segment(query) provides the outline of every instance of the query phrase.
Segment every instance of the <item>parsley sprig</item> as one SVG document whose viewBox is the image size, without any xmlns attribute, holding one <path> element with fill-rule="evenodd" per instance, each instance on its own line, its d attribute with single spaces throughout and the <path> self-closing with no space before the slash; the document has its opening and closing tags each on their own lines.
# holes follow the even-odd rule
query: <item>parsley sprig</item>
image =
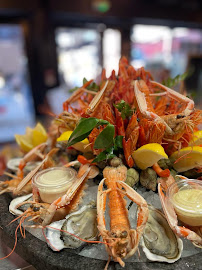
<svg viewBox="0 0 202 270">
<path fill-rule="evenodd" d="M 123 119 L 124 120 L 129 117 L 132 116 L 133 112 L 133 111 L 128 103 L 127 103 L 123 100 L 122 99 L 119 103 L 115 104 L 114 103 L 114 107 L 118 109 L 119 112 L 121 112 L 121 116 Z"/>
<path fill-rule="evenodd" d="M 97 92 L 99 89 L 99 85 L 98 85 L 94 82 L 92 82 L 88 87 L 87 85 L 86 89 Z M 69 90 L 70 94 L 71 93 L 77 90 L 78 88 L 79 90 L 79 87 L 75 87 Z M 87 82 L 89 81 L 84 77 L 83 80 L 83 85 Z"/>
</svg>

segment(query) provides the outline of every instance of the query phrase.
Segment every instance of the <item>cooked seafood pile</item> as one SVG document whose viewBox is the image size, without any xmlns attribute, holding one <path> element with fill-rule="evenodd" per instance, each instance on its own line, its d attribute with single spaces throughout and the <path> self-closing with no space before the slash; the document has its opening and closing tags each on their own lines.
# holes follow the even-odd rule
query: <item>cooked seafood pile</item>
<svg viewBox="0 0 202 270">
<path fill-rule="evenodd" d="M 140 243 L 148 259 L 159 261 L 174 262 L 180 258 L 183 248 L 182 242 L 178 237 L 185 237 L 198 247 L 202 247 L 202 203 L 200 198 L 197 202 L 201 210 L 197 213 L 199 222 L 197 226 L 188 226 L 178 219 L 175 208 L 169 196 L 169 188 L 181 179 L 185 179 L 186 185 L 201 191 L 202 183 L 187 178 L 202 178 L 202 132 L 198 129 L 202 121 L 202 111 L 195 108 L 193 100 L 161 84 L 154 81 L 150 73 L 141 68 L 136 70 L 128 64 L 127 58 L 120 59 L 118 76 L 113 70 L 110 77 L 106 78 L 105 70 L 102 71 L 101 80 L 99 85 L 92 80 L 88 81 L 84 79 L 83 86 L 74 89 L 71 97 L 63 103 L 63 112 L 54 118 L 47 133 L 43 126 L 38 123 L 34 129 L 28 128 L 25 135 L 16 135 L 16 140 L 22 150 L 25 154 L 23 158 L 8 162 L 8 169 L 3 173 L 11 178 L 0 183 L 0 194 L 11 192 L 17 196 L 32 193 L 32 199 L 12 202 L 11 212 L 19 215 L 19 207 L 25 209 L 19 218 L 27 221 L 33 226 L 46 228 L 48 243 L 53 250 L 60 250 L 64 248 L 78 248 L 83 242 L 104 244 L 109 257 L 106 267 L 112 258 L 124 266 L 124 260 L 134 255 Z M 137 192 L 140 185 L 154 192 L 158 192 L 164 213 L 147 204 L 146 200 Z M 87 205 L 82 205 L 88 181 L 94 181 L 97 185 L 97 206 Z M 137 219 L 136 226 L 131 225 L 124 196 L 137 206 Z M 75 173 L 67 188 L 63 187 L 70 167 L 74 167 Z M 61 167 L 67 168 L 60 175 L 53 172 Z M 105 221 L 106 211 L 109 216 L 109 224 Z M 162 240 L 165 245 L 165 250 L 161 250 Z"/>
</svg>

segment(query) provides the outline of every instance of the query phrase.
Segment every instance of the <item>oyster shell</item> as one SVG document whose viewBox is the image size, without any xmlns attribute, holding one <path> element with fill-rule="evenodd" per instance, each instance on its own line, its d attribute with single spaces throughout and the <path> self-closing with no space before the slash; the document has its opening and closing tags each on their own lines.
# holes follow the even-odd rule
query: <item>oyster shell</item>
<svg viewBox="0 0 202 270">
<path fill-rule="evenodd" d="M 88 240 L 95 240 L 98 238 L 97 219 L 97 214 L 95 204 L 90 204 L 82 206 L 78 211 L 68 214 L 64 220 L 57 221 L 50 224 L 50 228 L 47 227 L 46 235 L 49 242 L 49 246 L 54 250 L 60 250 L 64 248 L 70 248 L 75 249 L 83 245 L 85 243 L 74 236 L 64 232 L 65 231 L 74 234 L 83 239 Z M 51 229 L 56 228 L 57 230 Z M 62 230 L 62 232 L 58 230 Z"/>
<path fill-rule="evenodd" d="M 13 214 L 14 215 L 20 215 L 27 209 L 29 205 L 18 207 L 20 208 L 16 208 L 17 205 L 25 201 L 26 201 L 32 197 L 32 193 L 22 196 L 16 198 L 11 201 L 9 207 L 9 212 Z"/>
<path fill-rule="evenodd" d="M 21 158 L 12 158 L 14 159 L 10 159 L 7 163 L 7 168 L 14 172 L 17 172 L 20 162 L 23 159 Z M 31 171 L 42 162 L 36 161 L 30 161 L 32 162 L 28 162 L 26 165 L 24 169 L 26 173 L 30 172 Z"/>
<path fill-rule="evenodd" d="M 158 210 L 151 206 L 149 206 L 149 215 L 148 219 L 143 235 L 141 239 L 141 244 L 144 252 L 147 258 L 152 261 L 158 261 L 172 263 L 180 259 L 182 253 L 183 247 L 183 243 L 181 239 L 175 235 L 169 226 L 165 217 L 163 213 L 159 210 Z"/>
</svg>

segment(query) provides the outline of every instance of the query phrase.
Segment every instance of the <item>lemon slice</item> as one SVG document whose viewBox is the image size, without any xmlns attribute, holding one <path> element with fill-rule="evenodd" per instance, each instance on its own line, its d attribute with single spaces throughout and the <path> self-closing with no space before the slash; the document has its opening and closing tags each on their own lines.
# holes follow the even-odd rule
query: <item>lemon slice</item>
<svg viewBox="0 0 202 270">
<path fill-rule="evenodd" d="M 76 143 L 77 144 L 72 145 L 72 147 L 79 151 L 84 152 L 82 153 L 90 152 L 92 151 L 90 146 L 89 144 L 89 140 L 86 138 L 80 142 Z M 72 133 L 72 131 L 67 131 L 63 133 L 62 133 L 60 137 L 56 140 L 59 142 L 64 141 L 68 141 Z"/>
<path fill-rule="evenodd" d="M 47 138 L 47 134 L 46 131 L 43 126 L 39 123 L 33 128 L 33 129 L 29 127 L 26 128 L 26 132 L 24 135 L 20 135 L 16 134 L 15 137 L 17 143 L 24 152 L 28 152 L 36 146 L 44 142 L 46 142 Z"/>
<path fill-rule="evenodd" d="M 179 151 L 174 152 L 170 157 L 171 159 L 176 161 L 173 166 L 175 170 L 179 172 L 183 172 L 196 167 L 202 166 L 202 147 L 198 146 L 194 146 L 192 147 L 187 147 L 182 149 L 178 152 Z"/>
<path fill-rule="evenodd" d="M 167 159 L 168 157 L 163 148 L 160 144 L 156 143 L 152 143 L 144 145 L 135 151 L 133 152 L 132 156 L 135 161 L 136 165 L 141 169 L 144 170 L 147 168 L 152 166 L 161 159 Z"/>
<path fill-rule="evenodd" d="M 189 146 L 197 146 L 202 145 L 202 130 L 198 131 L 193 134 L 193 139 L 189 142 Z"/>
</svg>

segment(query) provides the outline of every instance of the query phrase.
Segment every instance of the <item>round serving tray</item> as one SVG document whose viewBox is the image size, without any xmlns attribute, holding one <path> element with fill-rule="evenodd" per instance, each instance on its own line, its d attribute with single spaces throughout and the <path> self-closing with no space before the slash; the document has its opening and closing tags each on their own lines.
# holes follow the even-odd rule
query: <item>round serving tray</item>
<svg viewBox="0 0 202 270">
<path fill-rule="evenodd" d="M 46 243 L 38 239 L 28 232 L 26 232 L 26 237 L 24 240 L 18 231 L 18 242 L 15 251 L 24 259 L 31 264 L 38 270 L 59 270 L 66 269 L 71 270 L 86 269 L 99 270 L 103 270 L 106 264 L 106 261 L 88 258 L 76 254 L 72 251 L 67 249 L 60 252 L 54 252 L 48 247 Z M 183 258 L 173 264 L 162 263 L 154 262 L 138 262 L 133 263 L 127 261 L 124 269 L 130 270 L 138 269 L 139 270 L 193 270 L 197 270 L 202 269 L 202 258 L 201 253 L 195 255 Z M 2 239 L 11 249 L 14 244 L 15 234 L 15 230 L 18 224 L 17 220 L 8 226 L 7 226 L 14 218 L 14 216 L 8 212 L 8 206 L 11 200 L 11 198 L 8 194 L 0 195 L 0 225 L 3 230 Z M 123 269 L 118 263 L 111 261 L 108 268 L 109 270 L 116 269 Z"/>
</svg>

